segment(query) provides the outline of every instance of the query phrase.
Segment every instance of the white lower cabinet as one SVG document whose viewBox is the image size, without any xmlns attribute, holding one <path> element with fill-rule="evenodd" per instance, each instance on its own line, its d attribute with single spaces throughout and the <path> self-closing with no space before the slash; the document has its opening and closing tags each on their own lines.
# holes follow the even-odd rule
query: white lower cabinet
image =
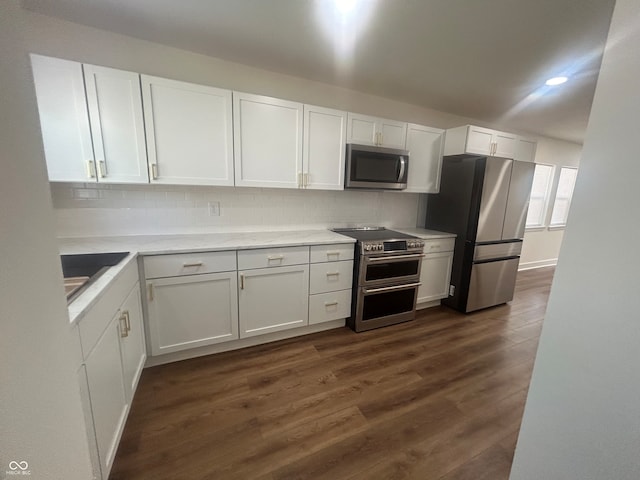
<svg viewBox="0 0 640 480">
<path fill-rule="evenodd" d="M 308 325 L 309 277 L 308 259 L 306 264 L 238 271 L 239 285 L 239 312 L 240 338 L 244 338 Z"/>
<path fill-rule="evenodd" d="M 448 297 L 451 270 L 453 259 L 453 251 L 448 252 L 432 253 L 426 253 L 422 261 L 421 274 L 421 285 L 418 290 L 417 304 L 429 302 Z"/>
<path fill-rule="evenodd" d="M 147 281 L 147 294 L 150 343 L 152 355 L 157 355 L 238 339 L 238 314 L 236 269 L 228 272 L 161 278 Z"/>
<path fill-rule="evenodd" d="M 81 349 L 78 378 L 87 428 L 90 456 L 95 477 L 104 480 L 108 478 L 136 387 L 146 360 L 146 353 L 139 284 L 136 262 L 132 262 L 123 269 L 115 280 L 77 324 Z"/>
<path fill-rule="evenodd" d="M 129 405 L 123 376 L 123 368 L 121 360 L 120 337 L 122 331 L 119 312 L 112 320 L 85 362 L 91 408 L 101 470 L 103 479 L 107 478 L 113 462 L 128 410 Z"/>
<path fill-rule="evenodd" d="M 120 311 L 121 321 L 121 353 L 125 388 L 128 402 L 132 399 L 139 379 L 146 360 L 146 354 L 143 318 L 142 314 L 140 288 L 137 284 L 122 305 Z"/>
</svg>

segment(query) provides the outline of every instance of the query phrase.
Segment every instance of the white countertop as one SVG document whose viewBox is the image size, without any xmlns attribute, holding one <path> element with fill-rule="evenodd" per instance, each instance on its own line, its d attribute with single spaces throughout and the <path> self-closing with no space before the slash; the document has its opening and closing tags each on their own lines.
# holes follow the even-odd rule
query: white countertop
<svg viewBox="0 0 640 480">
<path fill-rule="evenodd" d="M 407 228 L 392 228 L 393 230 L 415 236 L 424 239 L 452 238 L 456 238 L 456 234 L 445 232 L 413 227 L 414 228 L 409 227 Z"/>
<path fill-rule="evenodd" d="M 250 249 L 276 247 L 344 243 L 354 243 L 355 240 L 328 230 L 305 230 L 301 231 L 280 231 L 171 235 L 141 235 L 105 237 L 70 238 L 58 238 L 60 254 L 95 253 L 125 251 L 145 255 L 150 255 L 195 252 Z"/>
</svg>

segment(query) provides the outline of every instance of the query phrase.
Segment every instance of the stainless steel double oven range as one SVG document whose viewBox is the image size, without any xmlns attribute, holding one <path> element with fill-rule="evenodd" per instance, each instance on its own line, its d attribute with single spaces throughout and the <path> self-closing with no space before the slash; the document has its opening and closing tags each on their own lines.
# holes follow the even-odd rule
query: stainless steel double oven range
<svg viewBox="0 0 640 480">
<path fill-rule="evenodd" d="M 336 232 L 356 239 L 354 262 L 353 288 L 351 317 L 347 319 L 347 323 L 354 331 L 359 332 L 415 319 L 417 293 L 420 285 L 420 274 L 423 255 L 424 242 L 416 237 L 380 227 L 362 227 L 357 228 L 333 229 Z"/>
</svg>

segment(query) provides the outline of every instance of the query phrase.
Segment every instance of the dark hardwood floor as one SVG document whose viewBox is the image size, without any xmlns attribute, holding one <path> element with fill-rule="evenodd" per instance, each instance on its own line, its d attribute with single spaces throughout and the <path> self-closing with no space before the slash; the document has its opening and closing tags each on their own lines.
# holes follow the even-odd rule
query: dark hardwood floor
<svg viewBox="0 0 640 480">
<path fill-rule="evenodd" d="M 415 321 L 358 334 L 344 328 L 236 351 L 208 356 L 144 370 L 112 471 L 110 479 L 217 479 L 304 479 L 357 480 L 386 479 L 500 480 L 508 477 L 554 269 L 546 268 L 519 273 L 515 298 L 511 303 L 465 316 L 442 306 L 420 312 Z"/>
</svg>

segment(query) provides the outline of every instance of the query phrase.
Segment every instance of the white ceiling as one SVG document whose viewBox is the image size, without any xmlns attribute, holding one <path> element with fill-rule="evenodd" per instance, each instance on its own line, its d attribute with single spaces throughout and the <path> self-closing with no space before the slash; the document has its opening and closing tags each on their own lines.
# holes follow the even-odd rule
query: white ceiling
<svg viewBox="0 0 640 480">
<path fill-rule="evenodd" d="M 585 131 L 614 0 L 346 0 L 356 3 L 356 12 L 342 17 L 333 5 L 332 0 L 107 0 L 22 0 L 26 8 L 72 21 L 249 65 L 342 86 L 430 108 L 562 139 L 581 142 Z M 573 76 L 568 83 L 552 89 L 540 88 L 548 77 L 566 72 Z"/>
</svg>

